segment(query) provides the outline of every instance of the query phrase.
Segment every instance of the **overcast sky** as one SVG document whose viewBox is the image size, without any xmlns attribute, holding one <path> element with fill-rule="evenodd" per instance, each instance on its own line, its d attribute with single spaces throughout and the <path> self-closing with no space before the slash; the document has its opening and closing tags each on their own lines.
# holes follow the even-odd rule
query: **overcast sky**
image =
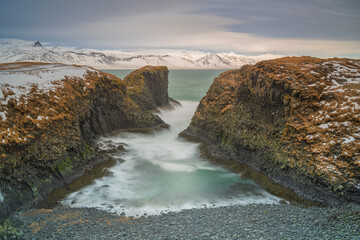
<svg viewBox="0 0 360 240">
<path fill-rule="evenodd" d="M 253 55 L 268 53 L 290 55 L 308 55 L 324 57 L 338 56 L 360 58 L 360 0 L 175 0 L 67 0 L 0 0 L 0 38 L 16 38 L 26 40 L 37 40 L 54 45 L 101 49 L 167 48 L 214 51 L 233 51 L 240 54 Z"/>
</svg>

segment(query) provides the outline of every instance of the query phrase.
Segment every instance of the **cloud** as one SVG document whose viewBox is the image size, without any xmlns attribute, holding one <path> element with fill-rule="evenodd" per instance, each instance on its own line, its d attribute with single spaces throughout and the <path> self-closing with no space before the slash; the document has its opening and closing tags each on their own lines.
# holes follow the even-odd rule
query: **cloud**
<svg viewBox="0 0 360 240">
<path fill-rule="evenodd" d="M 145 48 L 178 48 L 218 51 L 231 51 L 247 54 L 253 54 L 274 53 L 288 55 L 309 55 L 322 57 L 341 56 L 360 56 L 360 33 L 358 29 L 358 8 L 350 6 L 357 6 L 356 1 L 348 0 L 339 2 L 334 0 L 313 0 L 295 1 L 275 0 L 270 2 L 263 0 L 256 1 L 244 0 L 192 0 L 156 0 L 152 1 L 142 0 L 127 1 L 109 0 L 102 2 L 93 0 L 65 1 L 51 1 L 43 0 L 35 7 L 33 3 L 23 0 L 24 7 L 18 11 L 18 5 L 10 1 L 7 8 L 0 9 L 0 37 L 15 37 L 30 40 L 43 40 L 63 45 L 93 48 L 112 49 Z"/>
<path fill-rule="evenodd" d="M 247 33 L 233 32 L 228 30 L 229 26 L 235 25 L 245 24 L 238 20 L 230 18 L 205 14 L 173 14 L 163 13 L 155 15 L 146 14 L 131 16 L 122 16 L 105 18 L 101 21 L 84 23 L 71 30 L 65 29 L 54 29 L 53 34 L 57 34 L 60 36 L 66 31 L 70 38 L 87 39 L 87 44 L 98 46 L 105 48 L 120 49 L 127 48 L 174 48 L 197 49 L 216 51 L 233 51 L 244 54 L 249 53 L 254 54 L 273 53 L 291 55 L 309 55 L 323 57 L 341 56 L 350 55 L 360 55 L 360 41 L 345 41 L 322 39 L 308 39 L 265 37 Z"/>
<path fill-rule="evenodd" d="M 151 15 L 142 15 L 122 17 L 110 18 L 103 21 L 83 24 L 80 28 L 84 30 L 79 33 L 82 34 L 89 34 L 96 39 L 99 35 L 112 37 L 117 36 L 120 41 L 133 46 L 140 44 L 148 45 L 159 41 L 166 46 L 168 40 L 170 45 L 174 43 L 174 42 L 181 43 L 183 38 L 187 38 L 194 35 L 205 34 L 211 32 L 220 31 L 224 29 L 224 27 L 235 24 L 240 24 L 240 21 L 234 19 L 210 15 L 180 14 L 175 14 L 161 13 L 163 14 Z M 72 34 L 80 34 L 75 32 Z"/>
</svg>

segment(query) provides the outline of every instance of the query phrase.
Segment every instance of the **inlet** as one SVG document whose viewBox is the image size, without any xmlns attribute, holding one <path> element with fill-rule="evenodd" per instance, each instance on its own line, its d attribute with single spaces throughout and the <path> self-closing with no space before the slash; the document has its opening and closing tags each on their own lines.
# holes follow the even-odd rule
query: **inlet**
<svg viewBox="0 0 360 240">
<path fill-rule="evenodd" d="M 113 153 L 113 157 L 118 159 L 117 165 L 109 169 L 110 174 L 94 181 L 93 183 L 76 192 L 72 193 L 62 200 L 61 204 L 72 207 L 93 207 L 120 214 L 125 214 L 129 216 L 153 215 L 171 211 L 179 211 L 185 209 L 222 206 L 236 204 L 271 203 L 278 203 L 281 199 L 267 192 L 251 180 L 244 178 L 221 167 L 212 164 L 201 157 L 198 143 L 189 142 L 178 137 L 178 133 L 187 127 L 196 108 L 198 102 L 182 101 L 181 105 L 172 110 L 163 110 L 159 115 L 166 123 L 170 124 L 172 128 L 150 133 L 121 133 L 117 135 L 100 139 L 99 144 L 103 146 L 124 146 L 126 150 Z"/>
</svg>

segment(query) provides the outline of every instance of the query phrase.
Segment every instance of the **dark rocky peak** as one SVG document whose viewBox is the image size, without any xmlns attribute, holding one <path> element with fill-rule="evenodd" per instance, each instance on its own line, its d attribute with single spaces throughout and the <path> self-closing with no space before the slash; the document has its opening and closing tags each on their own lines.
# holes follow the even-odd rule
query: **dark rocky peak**
<svg viewBox="0 0 360 240">
<path fill-rule="evenodd" d="M 36 41 L 33 45 L 33 47 L 43 47 L 41 43 L 38 41 Z"/>
</svg>

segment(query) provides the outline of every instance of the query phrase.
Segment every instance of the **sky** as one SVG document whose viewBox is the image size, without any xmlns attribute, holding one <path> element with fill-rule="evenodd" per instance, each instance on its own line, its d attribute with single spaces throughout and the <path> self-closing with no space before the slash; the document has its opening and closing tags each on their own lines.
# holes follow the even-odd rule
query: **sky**
<svg viewBox="0 0 360 240">
<path fill-rule="evenodd" d="M 106 49 L 147 49 L 151 48 L 201 50 L 213 52 L 234 52 L 246 55 L 257 55 L 269 53 L 287 55 L 306 55 L 322 57 L 347 57 L 360 58 L 360 0 L 175 0 L 65 0 L 0 0 L 0 38 L 14 38 L 26 40 L 38 40 L 54 46 L 67 46 L 81 48 Z"/>
</svg>

